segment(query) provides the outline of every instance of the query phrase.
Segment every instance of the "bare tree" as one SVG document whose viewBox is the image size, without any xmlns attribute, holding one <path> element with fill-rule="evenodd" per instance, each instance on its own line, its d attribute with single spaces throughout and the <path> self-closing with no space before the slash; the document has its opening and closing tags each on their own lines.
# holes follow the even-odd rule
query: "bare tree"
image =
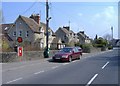
<svg viewBox="0 0 120 86">
<path fill-rule="evenodd" d="M 112 36 L 110 34 L 106 34 L 102 37 L 105 39 L 109 41 L 112 40 Z"/>
</svg>

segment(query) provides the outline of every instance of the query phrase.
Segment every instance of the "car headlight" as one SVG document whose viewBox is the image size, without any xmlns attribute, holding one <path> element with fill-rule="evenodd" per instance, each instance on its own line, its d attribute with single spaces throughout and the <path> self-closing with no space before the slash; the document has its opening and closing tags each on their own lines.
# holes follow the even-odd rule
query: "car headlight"
<svg viewBox="0 0 120 86">
<path fill-rule="evenodd" d="M 67 55 L 63 55 L 62 58 L 67 58 L 69 56 Z"/>
</svg>

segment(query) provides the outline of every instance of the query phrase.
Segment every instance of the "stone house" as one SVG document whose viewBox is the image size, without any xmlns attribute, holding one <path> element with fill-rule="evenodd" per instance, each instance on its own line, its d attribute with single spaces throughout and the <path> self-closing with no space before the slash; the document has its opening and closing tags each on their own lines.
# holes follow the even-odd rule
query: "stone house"
<svg viewBox="0 0 120 86">
<path fill-rule="evenodd" d="M 79 31 L 77 34 L 79 38 L 79 43 L 82 44 L 90 44 L 91 43 L 91 39 L 83 32 L 85 31 Z"/>
<path fill-rule="evenodd" d="M 61 38 L 62 43 L 69 44 L 70 42 L 77 43 L 79 41 L 78 38 L 77 34 L 75 33 L 71 30 L 70 31 L 70 27 L 59 27 L 59 28 L 55 33 L 57 37 Z"/>
<path fill-rule="evenodd" d="M 14 41 L 12 42 L 11 42 L 13 46 L 17 44 L 18 45 L 24 44 L 25 45 L 29 45 L 42 49 L 46 47 L 46 24 L 45 24 L 41 22 L 40 21 L 40 15 L 38 14 L 32 14 L 29 18 L 24 16 L 19 15 L 19 16 L 16 20 L 12 26 L 7 32 L 8 36 Z M 49 28 L 49 46 L 50 48 L 50 43 L 51 45 L 53 39 L 56 37 L 53 31 L 51 31 L 53 30 Z M 22 37 L 23 41 L 22 43 L 18 43 L 17 40 L 18 37 Z"/>
</svg>

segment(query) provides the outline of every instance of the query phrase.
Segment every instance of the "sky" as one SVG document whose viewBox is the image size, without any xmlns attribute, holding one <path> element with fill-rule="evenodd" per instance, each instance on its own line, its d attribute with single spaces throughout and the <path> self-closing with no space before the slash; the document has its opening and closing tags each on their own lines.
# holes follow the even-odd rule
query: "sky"
<svg viewBox="0 0 120 86">
<path fill-rule="evenodd" d="M 49 15 L 51 18 L 50 23 L 49 25 L 54 32 L 60 27 L 66 26 L 70 25 L 71 29 L 72 30 L 76 33 L 80 31 L 85 31 L 85 32 L 90 38 L 94 38 L 96 34 L 102 37 L 107 34 L 111 34 L 111 26 L 113 26 L 114 36 L 114 38 L 118 38 L 118 3 L 116 2 L 49 2 Z M 35 14 L 39 13 L 41 16 L 41 17 L 40 21 L 45 23 L 45 5 L 46 7 L 45 2 L 40 2 L 34 1 L 36 2 L 2 2 L 2 10 L 4 19 L 4 23 L 14 23 L 18 16 L 21 15 L 28 17 L 32 14 L 35 13 Z"/>
</svg>

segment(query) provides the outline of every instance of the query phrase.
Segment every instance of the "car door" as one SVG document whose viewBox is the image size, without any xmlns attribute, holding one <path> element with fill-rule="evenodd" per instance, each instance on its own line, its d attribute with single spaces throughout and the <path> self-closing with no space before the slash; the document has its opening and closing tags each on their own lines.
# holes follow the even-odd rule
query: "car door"
<svg viewBox="0 0 120 86">
<path fill-rule="evenodd" d="M 74 54 L 73 52 L 74 56 L 74 59 L 78 58 L 78 52 L 76 48 L 73 48 Z"/>
</svg>

